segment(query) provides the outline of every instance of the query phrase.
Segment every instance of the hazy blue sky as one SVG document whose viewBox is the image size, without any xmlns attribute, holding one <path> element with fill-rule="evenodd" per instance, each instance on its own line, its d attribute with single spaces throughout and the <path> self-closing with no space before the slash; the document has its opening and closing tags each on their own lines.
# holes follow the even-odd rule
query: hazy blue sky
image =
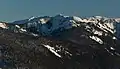
<svg viewBox="0 0 120 69">
<path fill-rule="evenodd" d="M 0 21 L 11 21 L 27 18 L 33 16 L 38 16 L 49 15 L 53 16 L 57 14 L 61 13 L 65 15 L 69 15 L 86 16 L 90 16 L 99 15 L 111 17 L 120 17 L 120 0 L 0 0 Z"/>
</svg>

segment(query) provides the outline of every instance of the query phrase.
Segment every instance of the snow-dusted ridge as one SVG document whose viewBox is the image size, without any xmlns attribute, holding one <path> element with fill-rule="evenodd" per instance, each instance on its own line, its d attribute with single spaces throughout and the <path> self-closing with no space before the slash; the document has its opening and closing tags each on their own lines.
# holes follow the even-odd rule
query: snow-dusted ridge
<svg viewBox="0 0 120 69">
<path fill-rule="evenodd" d="M 12 29 L 12 30 L 17 27 L 17 29 L 20 25 L 19 29 L 24 32 L 31 32 L 37 34 L 41 34 L 45 36 L 46 36 L 50 35 L 55 34 L 56 31 L 58 31 L 58 32 L 73 28 L 74 27 L 80 27 L 82 23 L 83 24 L 84 22 L 84 24 L 88 23 L 89 24 L 94 24 L 95 26 L 100 28 L 106 32 L 108 32 L 108 31 L 114 34 L 118 37 L 120 36 L 119 28 L 120 18 L 110 18 L 99 16 L 95 16 L 87 18 L 83 18 L 85 19 L 75 16 L 65 16 L 61 14 L 54 16 L 53 17 L 49 16 L 36 17 L 32 17 L 27 19 L 15 21 L 11 23 L 8 23 L 13 25 L 15 24 L 15 26 L 9 26 L 6 27 L 5 25 L 1 24 L 0 25 L 3 28 Z M 103 33 L 94 30 L 94 33 L 99 35 Z M 86 29 L 90 28 L 87 24 L 86 26 Z M 17 26 L 16 25 L 18 25 L 18 26 Z"/>
</svg>

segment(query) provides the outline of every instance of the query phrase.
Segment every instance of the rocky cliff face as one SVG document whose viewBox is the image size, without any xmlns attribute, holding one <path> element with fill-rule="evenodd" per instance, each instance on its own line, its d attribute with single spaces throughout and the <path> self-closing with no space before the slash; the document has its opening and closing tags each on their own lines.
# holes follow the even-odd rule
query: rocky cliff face
<svg viewBox="0 0 120 69">
<path fill-rule="evenodd" d="M 0 23 L 0 28 L 1 26 L 0 33 L 0 50 L 1 48 L 0 57 L 0 63 L 1 67 L 6 68 L 12 68 L 18 69 L 22 68 L 24 69 L 25 67 L 31 69 L 119 69 L 120 67 L 120 48 L 119 37 L 118 32 L 119 34 L 119 28 L 117 24 L 119 24 L 119 21 L 115 19 L 98 16 L 87 18 L 81 18 L 74 16 L 66 16 L 58 15 L 54 17 L 46 17 L 32 18 L 20 21 L 16 21 L 12 23 Z"/>
</svg>

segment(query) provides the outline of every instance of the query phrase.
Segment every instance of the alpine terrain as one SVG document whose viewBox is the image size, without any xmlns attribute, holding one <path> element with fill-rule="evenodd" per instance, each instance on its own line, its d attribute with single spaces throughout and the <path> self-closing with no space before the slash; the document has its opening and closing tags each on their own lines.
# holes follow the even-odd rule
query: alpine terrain
<svg viewBox="0 0 120 69">
<path fill-rule="evenodd" d="M 109 18 L 101 16 L 96 16 L 83 18 L 76 16 L 65 16 L 61 14 L 54 16 L 50 16 L 32 17 L 27 19 L 14 21 L 9 23 L 7 22 L 0 22 L 0 67 L 3 69 L 120 69 L 120 18 Z"/>
</svg>

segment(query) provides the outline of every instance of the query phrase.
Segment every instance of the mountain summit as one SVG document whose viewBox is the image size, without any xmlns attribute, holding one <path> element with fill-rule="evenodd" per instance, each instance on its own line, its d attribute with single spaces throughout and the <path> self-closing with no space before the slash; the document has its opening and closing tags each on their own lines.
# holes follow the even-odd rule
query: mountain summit
<svg viewBox="0 0 120 69">
<path fill-rule="evenodd" d="M 19 29 L 16 31 L 21 31 L 21 33 L 23 29 L 25 33 L 26 30 L 26 32 L 30 32 L 36 34 L 46 36 L 52 36 L 53 34 L 55 35 L 56 33 L 54 32 L 62 32 L 69 29 L 77 27 L 79 27 L 83 24 L 86 25 L 86 28 L 90 28 L 88 24 L 92 25 L 90 24 L 92 24 L 96 26 L 97 27 L 98 27 L 107 32 L 108 31 L 116 35 L 117 39 L 118 38 L 120 37 L 119 27 L 120 19 L 118 18 L 110 18 L 99 16 L 95 16 L 87 18 L 82 18 L 75 16 L 64 16 L 61 14 L 51 17 L 49 16 L 37 17 L 32 17 L 27 19 L 15 21 L 10 23 L 6 23 L 7 25 L 6 27 L 8 29 L 14 30 Z M 5 27 L 2 26 L 2 23 L 1 26 L 1 27 L 6 28 Z M 94 31 L 96 34 L 95 30 Z M 100 32 L 99 33 L 100 35 Z"/>
</svg>

